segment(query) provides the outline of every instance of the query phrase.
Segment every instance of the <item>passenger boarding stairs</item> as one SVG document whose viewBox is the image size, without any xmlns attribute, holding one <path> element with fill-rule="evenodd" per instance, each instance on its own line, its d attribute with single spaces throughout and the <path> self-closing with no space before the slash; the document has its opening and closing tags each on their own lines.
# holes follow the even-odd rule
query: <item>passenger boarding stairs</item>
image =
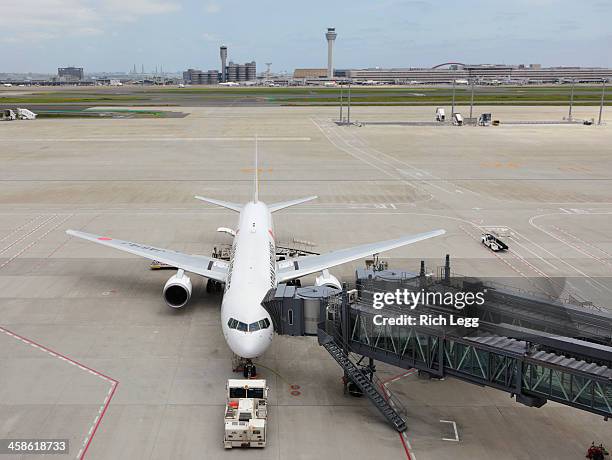
<svg viewBox="0 0 612 460">
<path fill-rule="evenodd" d="M 350 358 L 341 346 L 336 342 L 332 336 L 325 334 L 325 336 L 321 341 L 322 345 L 343 369 L 348 379 L 356 385 L 370 400 L 380 412 L 393 426 L 399 432 L 404 432 L 407 428 L 406 423 L 393 406 L 387 394 L 383 394 L 376 388 L 376 383 L 367 376 Z M 381 389 L 384 391 L 381 385 Z"/>
</svg>

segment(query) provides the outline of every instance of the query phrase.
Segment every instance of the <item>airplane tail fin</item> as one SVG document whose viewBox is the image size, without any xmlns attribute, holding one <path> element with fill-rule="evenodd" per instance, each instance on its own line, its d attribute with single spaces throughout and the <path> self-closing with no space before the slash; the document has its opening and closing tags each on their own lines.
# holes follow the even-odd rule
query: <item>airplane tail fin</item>
<svg viewBox="0 0 612 460">
<path fill-rule="evenodd" d="M 241 204 L 233 203 L 200 196 L 195 196 L 196 199 L 210 203 L 219 206 L 238 212 L 241 212 L 243 207 Z"/>
<path fill-rule="evenodd" d="M 259 173 L 258 168 L 258 142 L 257 133 L 255 136 L 255 154 L 254 175 L 254 192 L 253 199 L 254 203 L 258 203 L 258 187 L 259 189 L 258 182 L 258 177 Z"/>
<path fill-rule="evenodd" d="M 316 196 L 311 196 L 288 201 L 275 203 L 268 205 L 270 212 L 274 212 L 283 209 L 300 204 L 319 198 Z"/>
</svg>

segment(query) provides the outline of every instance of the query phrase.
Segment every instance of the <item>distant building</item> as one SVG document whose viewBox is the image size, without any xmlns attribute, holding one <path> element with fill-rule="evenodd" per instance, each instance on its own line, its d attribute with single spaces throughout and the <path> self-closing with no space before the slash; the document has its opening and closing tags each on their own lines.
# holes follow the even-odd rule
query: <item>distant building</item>
<svg viewBox="0 0 612 460">
<path fill-rule="evenodd" d="M 238 80 L 238 64 L 236 64 L 232 61 L 230 61 L 227 67 L 226 74 L 226 80 L 229 82 L 237 82 Z"/>
<path fill-rule="evenodd" d="M 189 69 L 183 72 L 183 81 L 188 84 L 215 84 L 219 83 L 220 74 L 219 74 L 218 70 L 212 70 L 204 71 L 197 69 Z"/>
<path fill-rule="evenodd" d="M 600 68 L 570 67 L 552 67 L 544 68 L 540 64 L 520 65 L 468 65 L 452 63 L 446 69 L 439 66 L 435 68 L 387 68 L 351 69 L 346 71 L 346 78 L 364 81 L 369 80 L 396 83 L 416 82 L 421 83 L 450 83 L 454 80 L 472 80 L 484 82 L 505 82 L 509 81 L 542 82 L 563 82 L 567 80 L 574 80 L 578 82 L 600 82 L 604 79 L 612 78 L 612 69 Z"/>
<path fill-rule="evenodd" d="M 208 70 L 207 75 L 207 84 L 217 84 L 219 83 L 220 75 L 218 71 L 216 70 Z"/>
<path fill-rule="evenodd" d="M 59 80 L 64 81 L 82 81 L 84 78 L 84 73 L 83 68 L 69 67 L 64 68 L 58 68 L 58 76 Z"/>
<path fill-rule="evenodd" d="M 191 84 L 217 84 L 221 82 L 240 82 L 253 81 L 257 79 L 256 70 L 256 62 L 252 61 L 244 64 L 238 64 L 230 61 L 226 65 L 227 57 L 227 47 L 224 45 L 220 47 L 221 71 L 215 70 L 210 70 L 206 72 L 196 69 L 189 69 L 183 72 L 183 82 Z"/>
<path fill-rule="evenodd" d="M 256 64 L 255 60 L 245 64 L 246 68 L 246 77 L 247 81 L 252 81 L 256 80 L 257 77 L 256 72 Z"/>
<path fill-rule="evenodd" d="M 241 64 L 234 63 L 233 61 L 230 61 L 227 66 L 226 71 L 226 82 L 240 82 L 251 81 L 256 80 L 256 63 L 257 62 L 253 61 L 249 63 Z"/>
<path fill-rule="evenodd" d="M 321 79 L 327 78 L 328 69 L 324 68 L 298 68 L 294 70 L 293 79 L 316 78 L 323 78 Z"/>
</svg>

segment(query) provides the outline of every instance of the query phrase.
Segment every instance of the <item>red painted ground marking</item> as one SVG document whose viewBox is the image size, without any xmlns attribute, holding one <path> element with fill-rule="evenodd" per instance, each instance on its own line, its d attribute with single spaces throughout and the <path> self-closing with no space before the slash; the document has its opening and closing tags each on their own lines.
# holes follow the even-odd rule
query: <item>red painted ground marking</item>
<svg viewBox="0 0 612 460">
<path fill-rule="evenodd" d="M 416 368 L 411 371 L 407 371 L 391 377 L 381 382 L 380 386 L 383 392 L 386 400 L 388 397 L 387 391 L 385 385 L 390 382 L 398 380 L 403 377 L 416 373 L 417 372 Z M 404 437 L 405 433 L 398 433 L 403 447 L 406 454 L 408 460 L 412 460 L 413 458 L 408 443 L 406 442 L 407 438 L 405 440 Z"/>
<path fill-rule="evenodd" d="M 98 240 L 104 241 L 108 241 L 112 240 L 112 238 L 106 237 L 99 237 Z"/>
<path fill-rule="evenodd" d="M 86 442 L 84 446 L 77 455 L 78 460 L 83 460 L 87 451 L 115 393 L 117 387 L 120 382 L 100 372 L 64 355 L 34 341 L 20 335 L 0 326 L 0 331 L 25 343 L 46 352 L 52 356 L 66 361 L 103 379 L 111 384 L 111 388 L 108 393 L 99 415 L 96 417 L 96 421 L 94 425 L 91 429 Z"/>
<path fill-rule="evenodd" d="M 81 454 L 78 458 L 79 460 L 83 460 L 89 447 L 98 428 L 106 412 L 115 393 L 119 381 L 114 381 L 110 392 L 107 397 L 106 402 L 95 424 L 87 442 L 83 449 Z"/>
</svg>

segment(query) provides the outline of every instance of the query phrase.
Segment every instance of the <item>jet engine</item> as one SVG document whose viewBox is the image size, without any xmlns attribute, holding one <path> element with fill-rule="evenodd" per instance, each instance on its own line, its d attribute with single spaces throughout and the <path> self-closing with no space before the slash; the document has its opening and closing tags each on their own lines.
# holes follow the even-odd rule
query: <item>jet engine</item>
<svg viewBox="0 0 612 460">
<path fill-rule="evenodd" d="M 337 278 L 331 274 L 330 274 L 329 270 L 326 269 L 321 272 L 321 275 L 316 277 L 315 282 L 315 286 L 324 286 L 334 288 L 339 290 L 343 289 L 342 288 L 341 284 Z"/>
<path fill-rule="evenodd" d="M 192 284 L 190 279 L 181 268 L 177 273 L 170 278 L 166 283 L 163 290 L 163 296 L 167 305 L 173 308 L 180 308 L 186 305 L 190 299 L 192 291 Z"/>
</svg>

